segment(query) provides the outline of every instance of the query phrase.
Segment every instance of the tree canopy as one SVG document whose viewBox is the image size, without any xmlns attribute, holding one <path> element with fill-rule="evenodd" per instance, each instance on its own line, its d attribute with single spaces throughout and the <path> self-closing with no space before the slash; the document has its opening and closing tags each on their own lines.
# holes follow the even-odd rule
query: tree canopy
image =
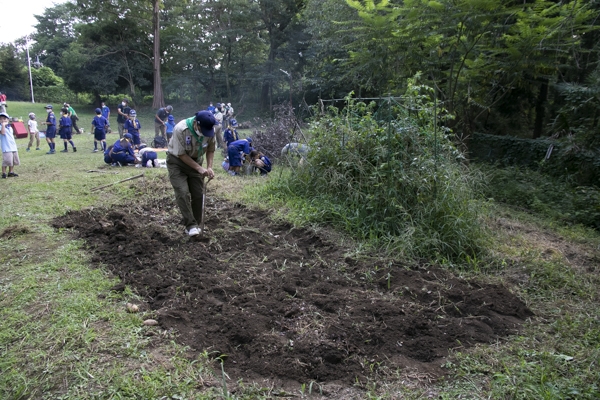
<svg viewBox="0 0 600 400">
<path fill-rule="evenodd" d="M 563 132 L 597 131 L 599 37 L 597 20 L 600 9 L 600 0 L 582 1 L 527 0 L 523 2 L 493 0 L 277 0 L 207 0 L 137 0 L 126 2 L 91 0 L 78 0 L 48 8 L 39 17 L 32 54 L 64 80 L 71 90 L 101 96 L 126 92 L 137 101 L 153 94 L 157 86 L 164 86 L 164 96 L 170 101 L 191 102 L 200 106 L 224 100 L 247 104 L 259 111 L 269 111 L 274 104 L 286 101 L 315 103 L 318 98 L 341 98 L 353 91 L 358 97 L 379 97 L 405 92 L 407 79 L 420 71 L 425 84 L 435 88 L 437 97 L 453 117 L 449 125 L 465 135 L 477 131 L 535 137 Z M 3 64 L 10 61 L 3 55 Z"/>
</svg>

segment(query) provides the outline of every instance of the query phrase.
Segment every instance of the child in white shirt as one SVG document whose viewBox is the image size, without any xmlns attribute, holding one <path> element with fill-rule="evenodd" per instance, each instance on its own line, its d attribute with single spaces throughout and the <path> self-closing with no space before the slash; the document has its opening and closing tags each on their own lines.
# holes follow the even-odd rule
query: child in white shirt
<svg viewBox="0 0 600 400">
<path fill-rule="evenodd" d="M 29 152 L 31 147 L 33 143 L 34 137 L 36 140 L 36 150 L 40 150 L 40 139 L 39 135 L 38 124 L 35 118 L 36 118 L 35 114 L 34 113 L 30 113 L 29 115 L 29 119 L 27 124 L 30 138 L 28 146 L 26 150 L 27 151 Z"/>
</svg>

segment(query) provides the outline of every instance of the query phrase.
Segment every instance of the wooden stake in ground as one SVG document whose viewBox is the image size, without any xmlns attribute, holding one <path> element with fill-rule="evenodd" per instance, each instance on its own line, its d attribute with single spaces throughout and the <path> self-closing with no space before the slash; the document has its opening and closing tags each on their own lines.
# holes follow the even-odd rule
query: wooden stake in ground
<svg viewBox="0 0 600 400">
<path fill-rule="evenodd" d="M 142 174 L 138 175 L 128 178 L 112 183 L 105 185 L 101 186 L 91 189 L 92 192 L 95 191 L 106 188 L 107 187 L 120 183 L 131 180 L 137 179 L 145 176 L 143 172 Z"/>
</svg>

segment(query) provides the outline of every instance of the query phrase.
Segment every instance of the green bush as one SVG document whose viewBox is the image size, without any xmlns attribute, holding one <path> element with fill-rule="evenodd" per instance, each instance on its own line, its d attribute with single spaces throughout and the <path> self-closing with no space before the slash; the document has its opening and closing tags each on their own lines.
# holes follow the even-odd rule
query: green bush
<svg viewBox="0 0 600 400">
<path fill-rule="evenodd" d="M 564 177 L 554 177 L 542 172 L 521 167 L 511 167 L 501 168 L 484 164 L 478 166 L 488 177 L 488 183 L 485 187 L 484 192 L 486 196 L 498 201 L 530 210 L 563 223 L 576 223 L 600 229 L 600 189 L 595 186 L 581 186 L 573 185 Z"/>
<path fill-rule="evenodd" d="M 57 103 L 61 104 L 65 102 L 69 102 L 73 101 L 76 97 L 75 93 L 71 91 L 63 85 L 58 86 L 34 87 L 34 94 L 36 102 L 49 103 Z"/>
<path fill-rule="evenodd" d="M 485 236 L 480 222 L 481 202 L 477 201 L 475 187 L 479 178 L 460 162 L 462 156 L 446 135 L 434 132 L 433 111 L 429 88 L 418 86 L 411 79 L 404 104 L 388 105 L 388 121 L 381 121 L 375 114 L 376 103 L 368 104 L 347 99 L 347 107 L 340 111 L 332 108 L 311 125 L 309 132 L 311 139 L 308 159 L 291 174 L 272 180 L 266 189 L 277 196 L 301 199 L 302 217 L 311 221 L 333 223 L 361 239 L 371 239 L 378 245 L 413 256 L 435 256 L 454 259 L 464 259 L 476 256 L 484 246 Z M 411 116 L 404 110 L 406 106 L 413 111 Z"/>
</svg>

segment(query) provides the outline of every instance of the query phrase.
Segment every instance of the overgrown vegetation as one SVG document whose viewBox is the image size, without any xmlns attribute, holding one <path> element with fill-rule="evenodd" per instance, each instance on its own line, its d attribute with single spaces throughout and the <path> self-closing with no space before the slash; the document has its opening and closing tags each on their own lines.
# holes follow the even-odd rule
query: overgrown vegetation
<svg viewBox="0 0 600 400">
<path fill-rule="evenodd" d="M 600 230 L 600 189 L 596 186 L 578 186 L 570 182 L 567 177 L 559 177 L 551 176 L 542 172 L 520 167 L 509 167 L 503 168 L 493 167 L 482 163 L 479 167 L 488 176 L 487 185 L 483 188 L 486 196 L 495 200 L 547 216 L 561 223 L 571 223 L 581 224 L 595 228 Z"/>
<path fill-rule="evenodd" d="M 309 131 L 311 149 L 306 163 L 302 163 L 289 174 L 283 174 L 267 186 L 266 191 L 279 199 L 293 200 L 304 219 L 321 223 L 332 223 L 361 239 L 370 239 L 379 246 L 413 256 L 435 256 L 445 258 L 475 258 L 484 246 L 485 234 L 479 219 L 483 204 L 477 201 L 476 189 L 480 178 L 461 163 L 462 155 L 448 137 L 448 131 L 435 132 L 434 114 L 443 113 L 443 109 L 435 109 L 432 97 L 432 89 L 417 83 L 417 78 L 409 80 L 407 95 L 400 104 L 389 99 L 387 104 L 378 109 L 375 102 L 366 103 L 347 98 L 347 106 L 342 110 L 332 107 L 311 124 Z M 412 116 L 406 109 L 407 104 L 412 111 Z"/>
</svg>

